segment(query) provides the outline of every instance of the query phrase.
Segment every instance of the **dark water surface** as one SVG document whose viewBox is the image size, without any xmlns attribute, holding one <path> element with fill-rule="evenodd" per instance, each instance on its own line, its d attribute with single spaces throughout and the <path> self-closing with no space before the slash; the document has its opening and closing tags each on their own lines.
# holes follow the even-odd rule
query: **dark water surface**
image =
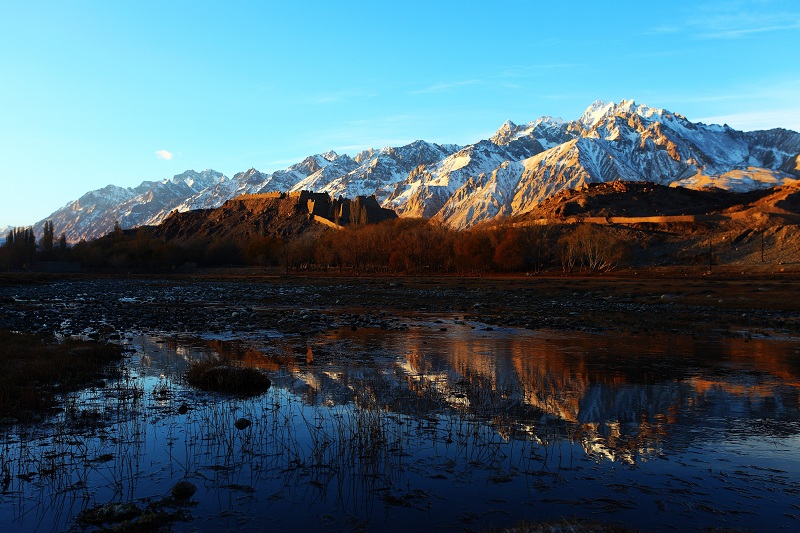
<svg viewBox="0 0 800 533">
<path fill-rule="evenodd" d="M 455 530 L 510 526 L 517 522 L 579 517 L 649 530 L 695 530 L 713 526 L 769 531 L 800 530 L 800 341 L 783 339 L 696 339 L 680 336 L 625 336 L 494 329 L 441 316 L 403 331 L 345 328 L 310 338 L 304 351 L 281 338 L 260 335 L 234 341 L 134 334 L 124 340 L 136 351 L 126 362 L 126 378 L 66 399 L 67 410 L 42 428 L 6 433 L 0 451 L 5 481 L 0 499 L 0 525 L 14 531 L 81 529 L 75 518 L 82 509 L 117 502 L 134 502 L 141 507 L 165 497 L 176 482 L 186 478 L 199 488 L 184 510 L 192 520 L 174 522 L 175 530 Z M 267 394 L 248 400 L 189 390 L 181 376 L 190 361 L 218 351 L 268 372 L 274 384 Z M 233 426 L 241 416 L 253 423 L 242 431 Z"/>
</svg>

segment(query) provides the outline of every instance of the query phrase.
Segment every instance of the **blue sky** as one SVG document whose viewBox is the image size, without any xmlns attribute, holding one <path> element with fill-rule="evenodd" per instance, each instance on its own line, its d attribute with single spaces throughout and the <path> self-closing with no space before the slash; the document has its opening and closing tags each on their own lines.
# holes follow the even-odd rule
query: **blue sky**
<svg viewBox="0 0 800 533">
<path fill-rule="evenodd" d="M 596 99 L 615 101 L 629 99 L 678 112 L 695 121 L 726 123 L 738 129 L 800 128 L 800 3 L 791 0 L 731 1 L 614 2 L 613 6 L 590 1 L 404 2 L 130 1 L 17 2 L 0 1 L 0 226 L 32 224 L 86 192 L 110 184 L 134 186 L 145 180 L 162 180 L 188 169 L 213 168 L 229 176 L 252 167 L 270 172 L 329 149 L 353 155 L 363 148 L 405 144 L 416 139 L 464 145 L 487 137 L 507 119 L 523 124 L 545 114 L 574 120 Z"/>
</svg>

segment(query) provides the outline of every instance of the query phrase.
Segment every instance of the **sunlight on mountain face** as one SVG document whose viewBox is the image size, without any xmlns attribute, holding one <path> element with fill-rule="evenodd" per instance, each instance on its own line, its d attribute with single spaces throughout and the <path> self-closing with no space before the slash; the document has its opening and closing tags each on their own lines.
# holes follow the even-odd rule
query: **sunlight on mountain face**
<svg viewBox="0 0 800 533">
<path fill-rule="evenodd" d="M 94 191 L 52 214 L 56 233 L 65 232 L 71 242 L 107 234 L 118 220 L 123 228 L 160 223 L 170 211 L 218 207 L 234 196 L 261 192 L 308 190 L 349 197 L 375 195 L 383 205 L 405 216 L 434 217 L 459 230 L 486 220 L 523 213 L 559 191 L 591 183 L 623 180 L 701 188 L 716 187 L 738 192 L 781 185 L 797 178 L 800 134 L 784 130 L 742 132 L 723 126 L 694 123 L 677 113 L 626 100 L 619 103 L 596 101 L 578 120 L 568 121 L 545 116 L 521 126 L 507 120 L 491 138 L 463 147 L 418 141 L 404 146 L 365 150 L 353 157 L 330 152 L 310 157 L 286 169 L 264 174 L 252 168 L 229 179 L 209 169 L 199 174 L 189 171 L 170 180 L 142 183 L 139 187 L 126 189 L 113 187 Z M 34 227 L 39 232 L 44 220 Z"/>
<path fill-rule="evenodd" d="M 730 171 L 717 176 L 710 176 L 699 172 L 694 176 L 673 182 L 671 185 L 695 189 L 716 188 L 737 192 L 745 192 L 753 190 L 794 184 L 800 182 L 800 180 L 788 177 L 782 172 L 749 166 L 747 169 L 739 169 Z"/>
</svg>

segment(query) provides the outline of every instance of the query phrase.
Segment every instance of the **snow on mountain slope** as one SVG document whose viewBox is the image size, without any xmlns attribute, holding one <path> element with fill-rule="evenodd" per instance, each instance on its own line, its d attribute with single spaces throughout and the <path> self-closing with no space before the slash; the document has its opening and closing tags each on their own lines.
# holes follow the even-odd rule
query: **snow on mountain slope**
<svg viewBox="0 0 800 533">
<path fill-rule="evenodd" d="M 800 143 L 800 133 L 779 128 L 774 129 L 746 132 L 736 132 L 744 138 L 750 149 L 749 163 L 753 166 L 768 168 L 779 168 L 786 162 L 797 157 Z M 791 173 L 791 169 L 786 171 Z"/>
<path fill-rule="evenodd" d="M 549 149 L 575 137 L 567 132 L 567 124 L 561 119 L 547 116 L 540 118 L 525 125 L 517 125 L 509 120 L 505 122 L 489 140 L 496 144 L 504 145 L 521 138 L 527 137 L 531 137 L 535 139 L 541 144 L 544 149 Z"/>
<path fill-rule="evenodd" d="M 785 170 L 749 168 L 747 163 L 754 160 L 773 165 L 790 159 L 791 148 L 800 146 L 800 135 L 784 130 L 742 133 L 725 126 L 694 124 L 681 115 L 624 100 L 617 106 L 596 101 L 579 120 L 566 125 L 565 133 L 580 132 L 579 136 L 525 160 L 519 165 L 505 165 L 497 175 L 503 177 L 502 194 L 496 192 L 498 184 L 490 172 L 466 183 L 463 189 L 457 190 L 434 216 L 453 227 L 465 228 L 486 219 L 529 210 L 546 198 L 564 189 L 575 188 L 587 183 L 618 180 L 655 182 L 662 185 L 676 184 L 694 188 L 714 186 L 736 191 L 745 191 L 791 183 L 791 177 Z M 493 138 L 497 143 L 516 137 L 525 130 L 507 121 Z M 506 192 L 514 184 L 513 196 Z"/>
<path fill-rule="evenodd" d="M 489 173 L 485 173 L 472 177 L 447 200 L 435 217 L 448 225 L 458 228 L 467 228 L 478 222 L 512 214 L 511 205 L 514 197 L 515 189 L 524 170 L 523 163 L 516 161 L 506 161 Z"/>
<path fill-rule="evenodd" d="M 384 207 L 395 209 L 399 214 L 407 216 L 432 217 L 442 208 L 452 195 L 472 177 L 491 172 L 505 162 L 519 160 L 542 151 L 542 145 L 532 137 L 523 137 L 502 145 L 485 140 L 466 147 L 440 161 L 436 164 L 420 167 L 410 174 L 407 179 L 397 184 L 394 190 L 384 203 Z"/>
<path fill-rule="evenodd" d="M 212 170 L 197 172 L 189 170 L 172 178 L 161 181 L 147 181 L 134 188 L 125 188 L 112 185 L 87 193 L 77 200 L 70 202 L 50 216 L 34 225 L 34 232 L 41 236 L 45 220 L 52 220 L 56 236 L 65 233 L 69 242 L 76 242 L 82 239 L 92 239 L 107 234 L 117 221 L 124 227 L 131 224 L 136 225 L 157 213 L 171 210 L 188 196 L 212 185 L 225 178 L 222 174 Z"/>
<path fill-rule="evenodd" d="M 404 146 L 365 150 L 352 157 L 331 152 L 313 155 L 290 167 L 267 174 L 253 168 L 229 178 L 210 170 L 199 173 L 188 171 L 165 181 L 144 182 L 136 188 L 108 187 L 90 192 L 50 215 L 57 234 L 65 232 L 69 241 L 97 237 L 110 231 L 117 220 L 124 227 L 159 223 L 172 211 L 220 207 L 226 200 L 242 194 L 275 191 L 313 190 L 339 196 L 375 195 L 384 207 L 395 209 L 400 215 L 434 217 L 456 228 L 465 228 L 487 219 L 520 213 L 565 188 L 577 187 L 585 183 L 617 180 L 646 181 L 699 188 L 712 186 L 741 191 L 790 183 L 800 176 L 800 133 L 781 129 L 746 132 L 737 131 L 727 126 L 693 123 L 680 114 L 623 99 L 620 103 L 597 101 L 590 105 L 578 120 L 569 121 L 545 116 L 520 126 L 507 120 L 492 137 L 464 147 L 416 141 Z M 42 220 L 34 228 L 41 234 Z"/>
<path fill-rule="evenodd" d="M 589 106 L 578 120 L 577 123 L 586 129 L 590 129 L 602 120 L 612 114 L 616 111 L 616 107 L 614 103 L 597 100 Z"/>
<path fill-rule="evenodd" d="M 421 165 L 429 165 L 443 159 L 459 148 L 454 145 L 438 145 L 419 140 L 404 146 L 398 147 L 386 147 L 378 151 L 371 149 L 360 153 L 353 159 L 347 158 L 346 162 L 336 166 L 332 165 L 296 184 L 291 190 L 311 190 L 328 193 L 333 196 L 343 196 L 351 198 L 361 195 L 368 196 L 374 194 L 381 203 L 387 199 L 398 182 L 404 180 L 410 172 Z"/>
<path fill-rule="evenodd" d="M 800 153 L 799 153 L 790 157 L 780 166 L 780 170 L 795 177 L 800 178 Z"/>
<path fill-rule="evenodd" d="M 339 178 L 348 174 L 360 166 L 355 160 L 346 155 L 339 156 L 327 165 L 298 182 L 290 189 L 291 191 L 310 190 L 321 192 L 328 192 L 327 188 L 335 181 Z"/>
</svg>

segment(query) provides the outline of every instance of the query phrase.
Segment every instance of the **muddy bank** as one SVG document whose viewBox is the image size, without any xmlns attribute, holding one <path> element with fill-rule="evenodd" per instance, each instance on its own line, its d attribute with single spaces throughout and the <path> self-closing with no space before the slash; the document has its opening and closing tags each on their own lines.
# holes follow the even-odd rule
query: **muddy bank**
<svg viewBox="0 0 800 533">
<path fill-rule="evenodd" d="M 215 275 L 165 279 L 81 278 L 26 285 L 0 286 L 0 329 L 115 339 L 121 331 L 141 330 L 198 335 L 271 331 L 283 335 L 311 335 L 336 328 L 404 328 L 430 314 L 446 315 L 481 326 L 633 333 L 658 332 L 716 336 L 793 335 L 800 332 L 800 278 L 792 274 L 781 275 L 758 273 L 745 276 L 721 273 L 706 275 L 676 271 L 669 275 L 624 275 L 578 278 L 549 277 L 469 278 L 441 277 L 366 277 L 320 276 L 244 277 Z"/>
</svg>

